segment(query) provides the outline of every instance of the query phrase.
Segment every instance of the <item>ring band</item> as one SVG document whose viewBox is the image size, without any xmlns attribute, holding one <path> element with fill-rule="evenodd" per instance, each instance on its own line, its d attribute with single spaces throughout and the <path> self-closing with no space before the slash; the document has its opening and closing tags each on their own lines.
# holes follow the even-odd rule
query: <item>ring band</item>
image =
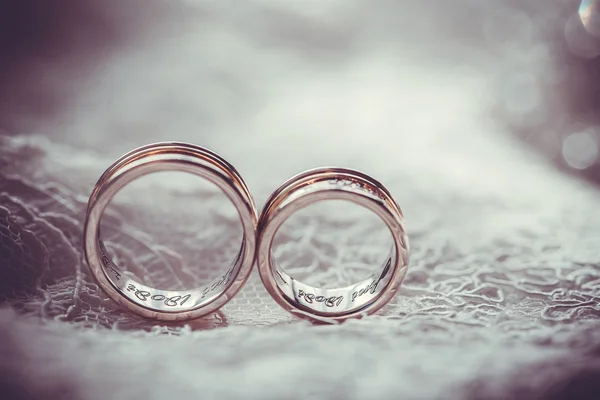
<svg viewBox="0 0 600 400">
<path fill-rule="evenodd" d="M 257 213 L 253 199 L 247 186 L 235 168 L 222 158 L 210 150 L 192 144 L 176 142 L 162 142 L 148 145 L 135 149 L 124 155 L 112 164 L 101 176 L 95 186 L 88 202 L 84 231 L 85 256 L 95 279 L 104 292 L 113 300 L 127 309 L 144 317 L 164 321 L 182 321 L 194 319 L 211 313 L 220 308 L 238 292 L 247 280 L 254 262 L 256 237 Z M 118 191 L 135 179 L 150 173 L 164 170 L 181 171 L 191 173 L 206 179 L 215 184 L 223 191 L 236 207 L 243 229 L 243 238 L 240 250 L 232 266 L 214 281 L 203 287 L 191 290 L 172 291 L 149 287 L 132 279 L 118 268 L 110 258 L 101 239 L 99 226 L 101 218 L 107 205 Z"/>
<path fill-rule="evenodd" d="M 266 289 L 277 303 L 290 312 L 313 320 L 338 321 L 374 313 L 382 307 L 395 295 L 406 273 L 409 256 L 408 240 L 404 227 L 404 218 L 400 208 L 387 189 L 380 183 L 362 172 L 341 168 L 319 168 L 296 175 L 282 184 L 269 198 L 259 219 L 258 228 L 258 248 L 257 253 L 259 273 Z M 290 276 L 278 266 L 272 254 L 272 247 L 275 235 L 285 220 L 297 211 L 315 202 L 329 199 L 346 200 L 367 208 L 379 216 L 388 228 L 393 238 L 394 245 L 380 270 L 361 282 L 342 288 L 326 289 L 307 285 Z"/>
</svg>

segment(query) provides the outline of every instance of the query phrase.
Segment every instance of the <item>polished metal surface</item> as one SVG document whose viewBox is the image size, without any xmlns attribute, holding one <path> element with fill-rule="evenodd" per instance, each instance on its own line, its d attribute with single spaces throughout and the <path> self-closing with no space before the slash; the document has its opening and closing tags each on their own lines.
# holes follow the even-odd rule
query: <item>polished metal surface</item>
<svg viewBox="0 0 600 400">
<path fill-rule="evenodd" d="M 99 179 L 93 190 L 88 203 L 84 232 L 85 253 L 88 264 L 98 284 L 111 299 L 133 312 L 145 317 L 165 321 L 181 321 L 193 319 L 212 313 L 224 305 L 242 288 L 248 277 L 254 263 L 257 214 L 253 199 L 245 183 L 234 167 L 212 151 L 192 144 L 176 142 L 163 142 L 148 145 L 135 149 L 124 155 L 112 164 Z M 188 172 L 213 182 L 223 191 L 236 207 L 243 229 L 243 240 L 238 254 L 232 266 L 216 279 L 207 285 L 193 290 L 175 291 L 149 287 L 127 276 L 111 259 L 101 239 L 100 230 L 100 221 L 106 207 L 118 191 L 135 179 L 150 173 L 164 170 L 174 170 Z"/>
<path fill-rule="evenodd" d="M 364 173 L 352 169 L 324 167 L 307 171 L 293 177 L 281 185 L 269 198 L 262 212 L 258 226 L 258 247 L 257 254 L 260 276 L 267 290 L 276 302 L 291 313 L 314 320 L 342 320 L 372 314 L 381 308 L 394 296 L 406 273 L 409 259 L 409 247 L 402 211 L 389 192 L 383 185 Z M 378 215 L 388 228 L 393 238 L 394 245 L 380 268 L 368 278 L 347 287 L 328 289 L 307 285 L 289 275 L 279 267 L 272 253 L 272 245 L 279 228 L 293 213 L 313 203 L 328 199 L 346 200 L 366 208 Z"/>
</svg>

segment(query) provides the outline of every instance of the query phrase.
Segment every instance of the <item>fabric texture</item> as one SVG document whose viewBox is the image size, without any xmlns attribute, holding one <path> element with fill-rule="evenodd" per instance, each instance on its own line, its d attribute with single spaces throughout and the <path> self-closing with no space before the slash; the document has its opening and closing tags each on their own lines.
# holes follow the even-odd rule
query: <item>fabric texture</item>
<svg viewBox="0 0 600 400">
<path fill-rule="evenodd" d="M 531 121 L 533 112 L 552 109 L 543 96 L 552 68 L 541 28 L 554 17 L 550 1 L 532 14 L 508 3 L 490 8 L 475 0 L 415 3 L 308 2 L 189 2 L 170 5 L 150 3 L 132 16 L 130 6 L 114 6 L 107 20 L 131 22 L 105 42 L 82 35 L 78 49 L 96 44 L 102 51 L 48 59 L 41 73 L 49 83 L 39 87 L 40 95 L 55 93 L 57 109 L 50 117 L 32 106 L 4 115 L 6 131 L 0 138 L 0 387 L 4 399 L 186 399 L 522 398 L 594 398 L 599 392 L 598 325 L 600 194 L 595 186 L 558 171 L 552 163 L 514 137 L 498 114 Z M 398 296 L 377 315 L 340 324 L 310 324 L 283 311 L 266 293 L 255 270 L 242 291 L 216 314 L 184 324 L 156 324 L 119 309 L 95 284 L 83 256 L 82 229 L 87 198 L 98 176 L 120 155 L 139 145 L 162 140 L 184 140 L 211 148 L 236 166 L 247 182 L 260 209 L 272 190 L 293 174 L 325 164 L 360 169 L 384 183 L 396 197 L 405 214 L 411 250 L 408 273 Z M 103 238 L 116 263 L 147 283 L 173 288 L 195 286 L 211 278 L 234 257 L 241 235 L 234 208 L 211 186 L 174 172 L 139 179 L 118 194 L 102 221 Z M 390 242 L 378 219 L 356 207 L 338 204 L 307 209 L 286 223 L 275 250 L 286 270 L 314 283 L 332 286 L 362 279 L 386 255 Z M 501 84 L 508 71 L 536 77 L 537 87 Z"/>
</svg>

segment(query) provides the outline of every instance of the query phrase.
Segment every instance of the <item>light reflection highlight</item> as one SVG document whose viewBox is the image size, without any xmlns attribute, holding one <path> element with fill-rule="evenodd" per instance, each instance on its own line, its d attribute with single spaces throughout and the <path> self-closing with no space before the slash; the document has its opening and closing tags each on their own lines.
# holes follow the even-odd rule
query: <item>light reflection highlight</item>
<svg viewBox="0 0 600 400">
<path fill-rule="evenodd" d="M 582 0 L 578 11 L 579 17 L 583 25 L 588 32 L 593 35 L 600 37 L 600 1 L 596 0 Z"/>
<path fill-rule="evenodd" d="M 600 55 L 600 39 L 591 34 L 584 25 L 583 21 L 580 17 L 580 14 L 574 13 L 568 20 L 565 26 L 564 33 L 565 39 L 570 51 L 577 56 L 589 59 L 595 58 Z"/>
</svg>

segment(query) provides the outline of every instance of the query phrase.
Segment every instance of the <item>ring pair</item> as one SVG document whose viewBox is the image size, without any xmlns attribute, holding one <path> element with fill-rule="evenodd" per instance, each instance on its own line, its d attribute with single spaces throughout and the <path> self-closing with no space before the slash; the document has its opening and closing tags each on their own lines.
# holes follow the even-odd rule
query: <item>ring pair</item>
<svg viewBox="0 0 600 400">
<path fill-rule="evenodd" d="M 409 249 L 402 212 L 390 193 L 384 186 L 366 174 L 354 170 L 339 168 L 320 168 L 307 171 L 288 179 L 270 196 L 259 218 L 251 193 L 243 179 L 233 166 L 217 154 L 203 147 L 181 142 L 161 142 L 134 149 L 114 162 L 100 177 L 89 198 L 84 229 L 85 254 L 92 273 L 99 285 L 110 298 L 127 309 L 146 318 L 165 321 L 185 321 L 201 317 L 216 311 L 235 296 L 247 280 L 256 259 L 263 284 L 274 300 L 285 309 L 300 316 L 318 320 L 340 321 L 373 313 L 385 305 L 395 294 L 405 276 L 408 263 Z M 223 191 L 236 207 L 243 229 L 243 237 L 241 247 L 233 265 L 208 285 L 193 290 L 175 291 L 153 288 L 133 279 L 119 269 L 109 256 L 100 237 L 100 220 L 107 205 L 119 190 L 135 179 L 150 173 L 165 170 L 183 171 L 202 177 L 215 184 Z M 277 265 L 271 250 L 275 235 L 285 220 L 298 210 L 318 201 L 330 199 L 347 200 L 372 210 L 386 224 L 393 238 L 392 250 L 379 270 L 366 279 L 347 287 L 328 289 L 307 285 L 293 278 Z"/>
</svg>

